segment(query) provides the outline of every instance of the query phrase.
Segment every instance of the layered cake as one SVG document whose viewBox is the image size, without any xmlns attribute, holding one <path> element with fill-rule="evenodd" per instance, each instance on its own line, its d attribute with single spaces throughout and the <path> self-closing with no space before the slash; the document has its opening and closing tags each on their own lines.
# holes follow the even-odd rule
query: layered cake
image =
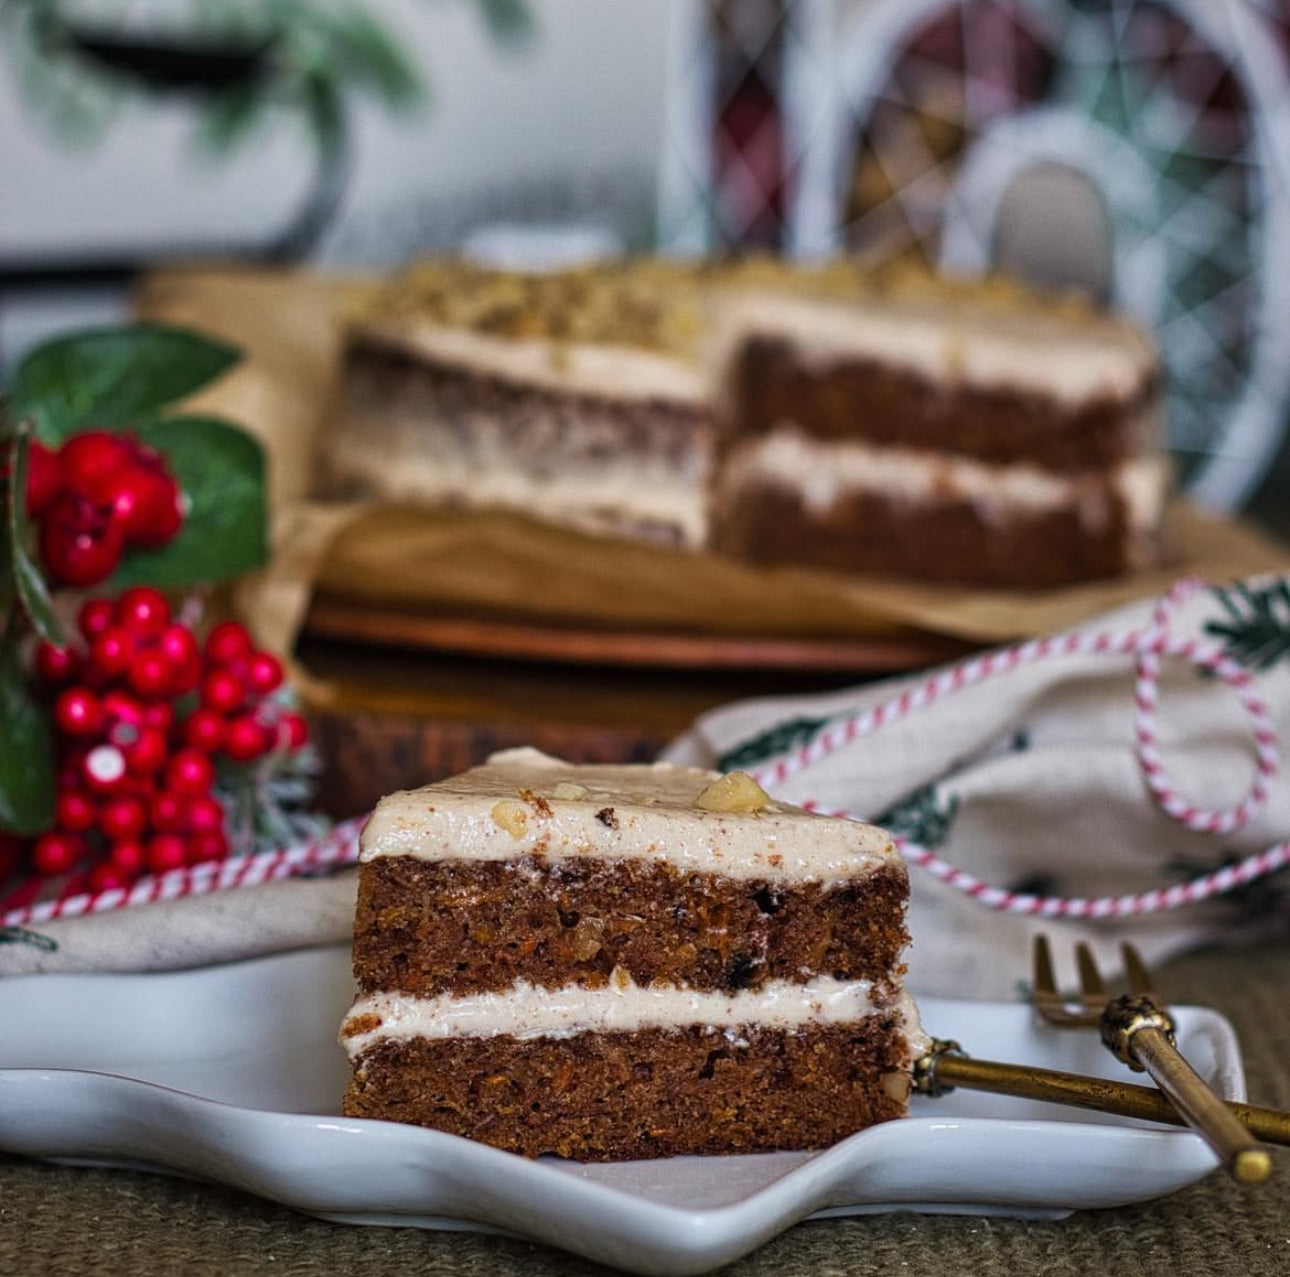
<svg viewBox="0 0 1290 1277">
<path fill-rule="evenodd" d="M 768 798 L 750 778 L 670 765 L 572 765 L 525 748 L 505 752 L 453 779 L 382 799 L 363 834 L 353 956 L 359 993 L 340 1031 L 353 1067 L 344 1112 L 436 1128 L 523 1154 L 604 1160 L 820 1147 L 906 1112 L 913 1060 L 926 1048 L 915 1010 L 902 984 L 908 874 L 888 835 L 873 826 L 819 816 Z"/>
<path fill-rule="evenodd" d="M 532 276 L 444 260 L 427 262 L 379 290 L 352 322 L 346 346 L 340 407 L 320 453 L 320 493 L 473 508 L 498 508 L 596 533 L 716 552 L 752 562 L 1008 587 L 1049 586 L 1130 572 L 1153 563 L 1168 477 L 1160 436 L 1160 387 L 1155 350 L 1136 326 L 1002 281 L 956 282 L 902 269 L 877 271 L 845 259 L 807 268 L 776 259 L 694 263 L 644 258 Z"/>
<path fill-rule="evenodd" d="M 1078 307 L 1039 306 L 1007 293 L 893 295 L 843 306 L 774 296 L 744 298 L 727 308 L 716 460 L 712 471 L 711 540 L 716 550 L 745 560 L 1003 587 L 1044 587 L 1124 574 L 1153 565 L 1171 472 L 1162 450 L 1157 362 L 1151 346 L 1134 326 Z"/>
<path fill-rule="evenodd" d="M 771 260 L 690 263 L 655 258 L 617 261 L 541 274 L 511 272 L 454 260 L 429 260 L 391 281 L 352 316 L 344 351 L 340 406 L 319 456 L 318 487 L 324 496 L 370 495 L 421 504 L 503 509 L 587 531 L 694 549 L 707 545 L 707 495 L 712 451 L 711 370 L 706 357 L 714 302 L 727 289 L 783 284 L 790 279 L 823 295 L 854 295 L 862 286 L 863 273 L 851 263 L 806 273 Z"/>
</svg>

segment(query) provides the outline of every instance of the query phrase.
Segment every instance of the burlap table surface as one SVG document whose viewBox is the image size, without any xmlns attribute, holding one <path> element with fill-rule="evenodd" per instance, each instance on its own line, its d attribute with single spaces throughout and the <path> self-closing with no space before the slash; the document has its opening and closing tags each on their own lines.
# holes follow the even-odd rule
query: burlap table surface
<svg viewBox="0 0 1290 1277">
<path fill-rule="evenodd" d="M 480 1234 L 346 1226 L 323 1222 L 221 1187 L 131 1172 L 53 1166 L 0 1156 L 0 1274 L 76 1277 L 83 1274 L 275 1274 L 284 1277 L 348 1274 L 540 1277 L 553 1273 L 588 1277 L 611 1270 L 536 1244 Z M 861 1274 L 943 1277 L 947 1274 L 1168 1274 L 1173 1277 L 1239 1273 L 1247 1277 L 1290 1273 L 1290 1156 L 1277 1149 L 1273 1178 L 1254 1189 L 1238 1188 L 1217 1171 L 1181 1193 L 1137 1205 L 1040 1222 L 965 1216 L 876 1215 L 803 1223 L 722 1272 L 730 1277 Z M 1290 1108 L 1290 943 L 1254 950 L 1195 953 L 1161 968 L 1160 976 L 1172 1000 L 1217 1006 L 1232 1020 L 1242 1044 L 1252 1100 Z"/>
</svg>

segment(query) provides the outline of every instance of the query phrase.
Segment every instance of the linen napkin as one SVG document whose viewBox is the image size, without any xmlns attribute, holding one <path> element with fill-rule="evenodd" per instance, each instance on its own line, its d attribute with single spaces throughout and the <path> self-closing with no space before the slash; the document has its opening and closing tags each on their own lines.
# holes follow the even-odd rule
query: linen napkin
<svg viewBox="0 0 1290 1277">
<path fill-rule="evenodd" d="M 922 995 L 1013 998 L 1027 973 L 1029 938 L 1042 928 L 1058 941 L 1090 938 L 1109 967 L 1115 965 L 1114 941 L 1131 937 L 1151 960 L 1215 938 L 1251 943 L 1286 925 L 1290 797 L 1275 743 L 1290 724 L 1290 577 L 1262 576 L 1219 586 L 1183 582 L 1168 598 L 1138 601 L 1070 630 L 921 673 L 815 695 L 745 700 L 708 712 L 664 752 L 673 761 L 751 772 L 777 797 L 874 820 L 898 836 L 912 865 L 910 984 Z M 355 820 L 313 845 L 224 869 L 210 882 L 140 883 L 129 896 L 78 903 L 60 918 L 36 911 L 0 917 L 0 975 L 50 971 L 136 971 L 198 965 L 349 938 L 354 896 Z"/>
</svg>

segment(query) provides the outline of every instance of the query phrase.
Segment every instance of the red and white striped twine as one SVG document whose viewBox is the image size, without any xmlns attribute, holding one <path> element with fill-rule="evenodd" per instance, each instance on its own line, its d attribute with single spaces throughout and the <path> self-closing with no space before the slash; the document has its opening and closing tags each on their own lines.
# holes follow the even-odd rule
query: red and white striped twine
<svg viewBox="0 0 1290 1277">
<path fill-rule="evenodd" d="M 1081 654 L 1130 654 L 1135 658 L 1134 703 L 1135 752 L 1145 783 L 1162 810 L 1190 830 L 1226 835 L 1244 827 L 1267 802 L 1270 783 L 1279 768 L 1278 738 L 1269 711 L 1246 670 L 1222 654 L 1217 646 L 1171 636 L 1167 630 L 1172 616 L 1205 583 L 1190 578 L 1177 583 L 1154 610 L 1150 625 L 1141 631 L 1073 633 L 1030 641 L 965 660 L 865 712 L 832 724 L 813 741 L 752 775 L 769 790 L 855 741 L 965 688 L 1038 661 Z M 1233 687 L 1252 727 L 1256 759 L 1256 774 L 1248 793 L 1230 810 L 1209 810 L 1192 805 L 1174 788 L 1161 758 L 1156 730 L 1160 664 L 1163 656 L 1181 657 Z M 984 882 L 907 839 L 895 839 L 908 861 L 990 908 L 1005 912 L 1055 918 L 1101 919 L 1137 916 L 1202 902 L 1290 864 L 1290 839 L 1230 865 L 1174 886 L 1131 895 L 1096 898 L 1046 896 L 1014 892 Z M 854 819 L 861 817 L 807 801 L 804 807 Z"/>
<path fill-rule="evenodd" d="M 142 878 L 128 888 L 115 888 L 96 893 L 86 893 L 35 903 L 0 915 L 0 926 L 24 927 L 66 918 L 266 883 L 352 862 L 357 859 L 359 834 L 366 819 L 366 815 L 337 825 L 316 839 L 284 849 L 208 863 Z"/>
<path fill-rule="evenodd" d="M 1041 661 L 1082 654 L 1134 656 L 1135 752 L 1146 786 L 1162 810 L 1190 830 L 1225 835 L 1243 828 L 1267 801 L 1271 781 L 1279 769 L 1278 739 L 1267 705 L 1257 693 L 1251 675 L 1213 645 L 1169 635 L 1172 614 L 1204 583 L 1190 579 L 1179 582 L 1154 610 L 1150 624 L 1142 630 L 1073 633 L 1033 640 L 971 658 L 941 671 L 871 709 L 832 724 L 808 744 L 751 774 L 769 791 L 854 742 L 966 688 Z M 1248 793 L 1230 810 L 1208 810 L 1189 803 L 1172 785 L 1161 757 L 1156 730 L 1161 658 L 1175 656 L 1211 673 L 1234 690 L 1251 723 L 1257 771 Z M 134 905 L 253 885 L 354 862 L 365 816 L 340 824 L 317 839 L 289 848 L 144 878 L 131 887 L 32 904 L 0 916 L 0 926 L 23 926 Z M 1097 919 L 1132 917 L 1199 903 L 1290 865 L 1290 839 L 1185 883 L 1132 895 L 1097 898 L 1043 896 L 1013 892 L 984 882 L 907 839 L 895 840 L 908 861 L 993 910 L 1050 918 Z M 862 817 L 807 801 L 803 806 L 854 820 Z"/>
</svg>

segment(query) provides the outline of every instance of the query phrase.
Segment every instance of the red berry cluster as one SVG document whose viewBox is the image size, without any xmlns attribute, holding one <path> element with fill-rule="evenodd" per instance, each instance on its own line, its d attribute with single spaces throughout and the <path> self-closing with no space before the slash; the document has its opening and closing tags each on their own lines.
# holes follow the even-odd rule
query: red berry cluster
<svg viewBox="0 0 1290 1277">
<path fill-rule="evenodd" d="M 30 447 L 26 501 L 28 514 L 39 523 L 40 558 L 53 583 L 84 588 L 106 579 L 115 569 L 123 553 L 130 548 L 157 548 L 174 538 L 185 519 L 182 492 L 160 453 L 129 433 L 90 430 L 71 437 L 55 452 L 34 440 Z"/>
<path fill-rule="evenodd" d="M 31 848 L 31 864 L 38 873 L 57 876 L 89 863 L 89 886 L 96 891 L 126 885 L 144 872 L 156 873 L 224 858 L 230 850 L 223 806 L 213 792 L 217 758 L 247 764 L 272 752 L 298 750 L 308 737 L 304 721 L 270 699 L 284 680 L 283 666 L 273 654 L 256 650 L 246 628 L 233 621 L 216 626 L 201 645 L 189 627 L 173 619 L 165 595 L 142 585 L 125 591 L 118 599 L 90 599 L 81 608 L 77 624 L 83 642 L 60 648 L 44 641 L 35 649 L 38 674 L 55 693 L 53 713 L 58 745 L 55 827 L 36 838 Z"/>
</svg>

